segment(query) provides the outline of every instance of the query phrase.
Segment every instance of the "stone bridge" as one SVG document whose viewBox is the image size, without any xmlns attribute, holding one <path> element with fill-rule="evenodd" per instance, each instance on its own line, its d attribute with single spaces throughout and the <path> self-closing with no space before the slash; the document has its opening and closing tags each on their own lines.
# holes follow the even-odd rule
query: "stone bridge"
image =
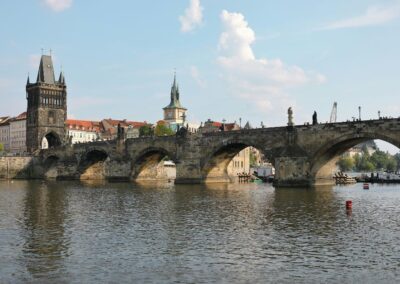
<svg viewBox="0 0 400 284">
<path fill-rule="evenodd" d="M 245 148 L 251 146 L 261 151 L 265 156 L 276 168 L 275 186 L 305 186 L 327 184 L 333 184 L 332 175 L 336 162 L 340 155 L 350 148 L 362 142 L 374 139 L 382 139 L 400 148 L 400 118 L 361 121 L 267 128 L 197 134 L 185 133 L 177 136 L 155 137 L 149 137 L 103 142 L 97 142 L 60 147 L 41 151 L 39 158 L 44 177 L 63 179 L 91 179 L 128 180 L 137 181 L 162 179 L 157 170 L 161 161 L 167 157 L 176 163 L 176 183 L 230 182 L 232 178 L 228 176 L 227 167 L 232 158 L 239 152 Z"/>
</svg>

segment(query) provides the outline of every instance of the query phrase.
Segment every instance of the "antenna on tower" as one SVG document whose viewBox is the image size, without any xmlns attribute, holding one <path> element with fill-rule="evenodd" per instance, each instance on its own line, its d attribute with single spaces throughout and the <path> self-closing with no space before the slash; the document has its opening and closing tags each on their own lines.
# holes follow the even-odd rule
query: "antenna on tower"
<svg viewBox="0 0 400 284">
<path fill-rule="evenodd" d="M 335 123 L 337 120 L 337 102 L 334 102 L 331 113 L 330 118 L 330 123 Z"/>
</svg>

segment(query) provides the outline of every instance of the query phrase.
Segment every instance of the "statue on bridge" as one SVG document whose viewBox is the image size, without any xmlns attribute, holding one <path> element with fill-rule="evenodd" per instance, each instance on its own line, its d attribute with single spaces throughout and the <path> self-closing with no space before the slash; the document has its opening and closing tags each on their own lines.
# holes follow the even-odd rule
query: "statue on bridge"
<svg viewBox="0 0 400 284">
<path fill-rule="evenodd" d="M 122 127 L 120 123 L 118 123 L 117 132 L 117 139 L 124 139 L 125 137 L 125 133 L 124 133 L 125 131 L 124 127 Z"/>
<path fill-rule="evenodd" d="M 312 118 L 312 124 L 314 125 L 318 124 L 317 115 L 316 111 L 314 111 Z"/>
<path fill-rule="evenodd" d="M 288 124 L 286 125 L 291 126 L 295 125 L 294 124 L 293 119 L 293 111 L 291 107 L 289 107 L 288 112 Z"/>
</svg>

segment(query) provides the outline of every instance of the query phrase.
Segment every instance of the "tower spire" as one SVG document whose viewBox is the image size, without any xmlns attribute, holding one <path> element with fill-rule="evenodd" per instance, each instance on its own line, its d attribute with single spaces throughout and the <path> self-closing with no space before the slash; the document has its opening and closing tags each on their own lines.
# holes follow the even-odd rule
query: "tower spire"
<svg viewBox="0 0 400 284">
<path fill-rule="evenodd" d="M 61 69 L 58 81 L 59 84 L 61 84 L 65 85 L 65 80 L 64 73 L 61 65 Z"/>
</svg>

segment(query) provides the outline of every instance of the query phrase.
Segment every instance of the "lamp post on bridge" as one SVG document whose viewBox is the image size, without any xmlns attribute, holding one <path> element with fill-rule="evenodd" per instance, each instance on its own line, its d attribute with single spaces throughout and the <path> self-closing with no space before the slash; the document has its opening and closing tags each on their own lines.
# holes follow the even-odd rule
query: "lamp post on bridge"
<svg viewBox="0 0 400 284">
<path fill-rule="evenodd" d="M 361 121 L 361 106 L 358 107 L 359 113 L 359 121 Z"/>
</svg>

